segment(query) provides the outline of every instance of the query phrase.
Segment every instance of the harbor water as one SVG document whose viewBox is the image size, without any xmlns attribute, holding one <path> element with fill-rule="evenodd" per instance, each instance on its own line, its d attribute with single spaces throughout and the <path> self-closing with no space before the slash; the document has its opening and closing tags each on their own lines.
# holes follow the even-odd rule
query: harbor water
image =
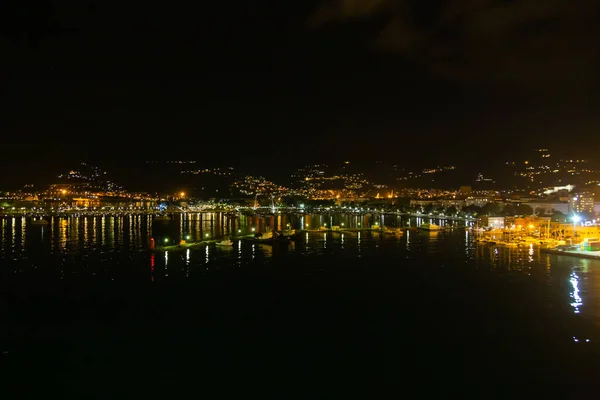
<svg viewBox="0 0 600 400">
<path fill-rule="evenodd" d="M 163 398 L 209 393 L 208 387 L 216 385 L 224 392 L 272 394 L 281 398 L 307 393 L 316 398 L 354 394 L 359 387 L 370 387 L 370 393 L 394 387 L 405 395 L 444 397 L 448 395 L 499 398 L 550 394 L 567 398 L 596 389 L 600 368 L 600 261 L 542 253 L 538 247 L 503 248 L 475 243 L 475 238 L 464 222 L 430 221 L 445 228 L 439 231 L 405 230 L 385 234 L 369 227 L 415 227 L 430 220 L 380 215 L 291 215 L 234 217 L 218 213 L 174 214 L 170 220 L 156 221 L 146 215 L 47 217 L 48 224 L 34 224 L 26 217 L 0 218 L 1 368 L 8 388 L 21 394 L 56 394 L 76 398 L 158 397 Z M 235 237 L 233 246 L 204 245 L 176 251 L 151 251 L 150 241 L 173 243 Z M 290 228 L 300 232 L 291 242 L 263 243 L 238 238 L 257 232 Z"/>
</svg>

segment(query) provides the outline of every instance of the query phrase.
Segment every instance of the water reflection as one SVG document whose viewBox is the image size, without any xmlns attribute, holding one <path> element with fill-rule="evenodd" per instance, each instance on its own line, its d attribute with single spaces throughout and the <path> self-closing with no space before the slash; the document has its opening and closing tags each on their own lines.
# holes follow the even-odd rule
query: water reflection
<svg viewBox="0 0 600 400">
<path fill-rule="evenodd" d="M 572 301 L 570 304 L 573 308 L 576 315 L 580 312 L 580 308 L 583 304 L 582 297 L 581 299 L 579 288 L 579 278 L 575 272 L 571 274 L 570 282 L 572 286 L 572 290 L 570 294 Z"/>
<path fill-rule="evenodd" d="M 13 217 L 11 220 L 11 228 L 12 226 L 11 235 L 11 241 L 12 251 L 13 249 L 13 252 L 17 245 L 16 242 L 17 237 L 16 236 L 16 219 Z"/>
<path fill-rule="evenodd" d="M 150 256 L 150 262 L 151 270 L 150 268 L 151 274 L 151 281 L 154 282 L 155 263 L 155 256 L 156 255 L 152 254 Z"/>
<path fill-rule="evenodd" d="M 23 215 L 20 222 L 21 224 L 20 228 L 21 242 L 20 250 L 23 251 L 25 250 L 26 240 L 26 219 Z"/>
<path fill-rule="evenodd" d="M 238 267 L 263 263 L 270 259 L 292 253 L 305 257 L 323 254 L 338 257 L 342 264 L 342 257 L 366 258 L 379 256 L 395 260 L 444 257 L 444 264 L 453 259 L 465 265 L 503 273 L 519 274 L 556 285 L 561 291 L 561 302 L 580 316 L 592 316 L 600 320 L 600 261 L 559 257 L 542 253 L 538 247 L 503 248 L 496 246 L 475 244 L 473 234 L 463 226 L 438 232 L 408 230 L 402 235 L 384 235 L 370 230 L 335 232 L 320 232 L 315 230 L 326 224 L 351 229 L 379 224 L 402 227 L 417 226 L 431 220 L 423 217 L 409 219 L 396 216 L 368 215 L 286 215 L 230 218 L 220 213 L 188 213 L 174 216 L 171 221 L 153 223 L 151 216 L 51 217 L 48 225 L 34 225 L 26 218 L 0 218 L 0 266 L 31 263 L 57 269 L 61 277 L 71 273 L 81 274 L 84 268 L 91 274 L 102 275 L 112 264 L 117 254 L 128 254 L 124 264 L 132 263 L 137 254 L 143 255 L 143 279 L 147 279 L 148 259 L 150 263 L 150 278 L 152 282 L 164 276 L 174 280 L 181 276 L 192 279 L 196 266 L 211 266 L 210 270 L 224 266 Z M 271 229 L 288 228 L 293 229 L 310 228 L 316 231 L 305 232 L 292 244 L 267 245 L 237 240 L 232 248 L 222 248 L 211 245 L 174 252 L 147 254 L 151 237 L 157 244 L 176 243 L 180 240 L 194 241 L 207 237 L 219 239 L 232 233 L 246 235 Z"/>
</svg>

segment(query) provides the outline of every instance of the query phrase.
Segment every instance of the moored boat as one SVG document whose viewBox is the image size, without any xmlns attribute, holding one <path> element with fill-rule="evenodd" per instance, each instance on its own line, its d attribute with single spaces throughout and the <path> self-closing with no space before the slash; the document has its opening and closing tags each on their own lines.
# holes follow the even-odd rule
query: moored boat
<svg viewBox="0 0 600 400">
<path fill-rule="evenodd" d="M 420 225 L 419 228 L 423 230 L 434 231 L 438 231 L 442 229 L 442 227 L 438 225 L 434 224 L 425 223 Z"/>
<path fill-rule="evenodd" d="M 169 215 L 165 214 L 158 214 L 154 216 L 153 220 L 156 221 L 170 221 L 171 219 L 171 217 Z"/>
</svg>

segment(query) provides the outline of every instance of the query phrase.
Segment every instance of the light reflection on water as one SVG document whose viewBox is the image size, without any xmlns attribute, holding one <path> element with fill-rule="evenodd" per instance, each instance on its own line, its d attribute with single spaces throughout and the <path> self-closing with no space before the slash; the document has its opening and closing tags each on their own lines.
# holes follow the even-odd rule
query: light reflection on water
<svg viewBox="0 0 600 400">
<path fill-rule="evenodd" d="M 318 215 L 286 215 L 232 218 L 222 213 L 186 213 L 169 221 L 153 222 L 152 217 L 145 215 L 105 216 L 51 217 L 48 225 L 32 225 L 30 218 L 0 218 L 0 273 L 4 277 L 31 270 L 40 266 L 59 266 L 60 276 L 85 273 L 100 276 L 108 270 L 113 277 L 123 273 L 111 263 L 116 253 L 128 255 L 128 262 L 144 263 L 144 279 L 148 279 L 148 265 L 151 281 L 157 283 L 162 279 L 171 275 L 170 279 L 193 278 L 198 272 L 228 266 L 243 268 L 264 263 L 271 258 L 284 257 L 294 254 L 304 257 L 319 256 L 334 257 L 332 262 L 343 263 L 345 258 L 374 257 L 379 255 L 400 261 L 407 258 L 443 259 L 440 264 L 456 263 L 505 274 L 516 273 L 538 279 L 565 293 L 560 300 L 576 314 L 600 321 L 600 261 L 556 256 L 542 253 L 538 247 L 510 248 L 477 245 L 473 241 L 474 235 L 462 225 L 448 231 L 432 232 L 406 230 L 399 234 L 384 234 L 370 231 L 322 232 L 306 232 L 291 246 L 260 244 L 236 240 L 231 248 L 205 246 L 184 251 L 150 254 L 146 251 L 151 237 L 161 244 L 167 238 L 173 243 L 189 237 L 192 242 L 207 237 L 218 239 L 233 233 L 250 234 L 253 227 L 259 233 L 268 229 L 282 229 L 289 224 L 292 229 L 310 228 L 317 229 L 325 224 L 350 228 L 367 227 L 377 223 L 392 227 L 416 226 L 431 221 L 425 217 L 408 219 L 396 216 Z"/>
<path fill-rule="evenodd" d="M 574 313 L 577 314 L 580 312 L 580 308 L 583 304 L 582 299 L 580 295 L 579 284 L 579 278 L 576 273 L 572 273 L 571 277 L 570 282 L 573 288 L 570 296 L 572 300 L 571 305 L 574 309 Z"/>
</svg>

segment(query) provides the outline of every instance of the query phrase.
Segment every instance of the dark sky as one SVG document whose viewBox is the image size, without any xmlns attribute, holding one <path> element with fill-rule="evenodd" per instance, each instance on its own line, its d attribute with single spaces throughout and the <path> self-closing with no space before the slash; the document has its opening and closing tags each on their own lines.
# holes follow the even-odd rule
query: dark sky
<svg viewBox="0 0 600 400">
<path fill-rule="evenodd" d="M 133 6 L 110 2 L 80 2 L 76 5 L 2 2 L 0 18 L 4 107 L 1 112 L 2 162 L 40 166 L 83 160 L 164 159 L 197 159 L 207 163 L 238 164 L 251 161 L 266 164 L 299 165 L 309 161 L 353 159 L 381 159 L 404 162 L 437 163 L 461 159 L 468 163 L 508 156 L 541 144 L 566 151 L 576 150 L 591 156 L 600 143 L 600 103 L 598 75 L 599 6 L 597 1 L 533 0 L 424 0 L 248 1 L 191 3 L 186 7 L 160 1 Z"/>
</svg>

